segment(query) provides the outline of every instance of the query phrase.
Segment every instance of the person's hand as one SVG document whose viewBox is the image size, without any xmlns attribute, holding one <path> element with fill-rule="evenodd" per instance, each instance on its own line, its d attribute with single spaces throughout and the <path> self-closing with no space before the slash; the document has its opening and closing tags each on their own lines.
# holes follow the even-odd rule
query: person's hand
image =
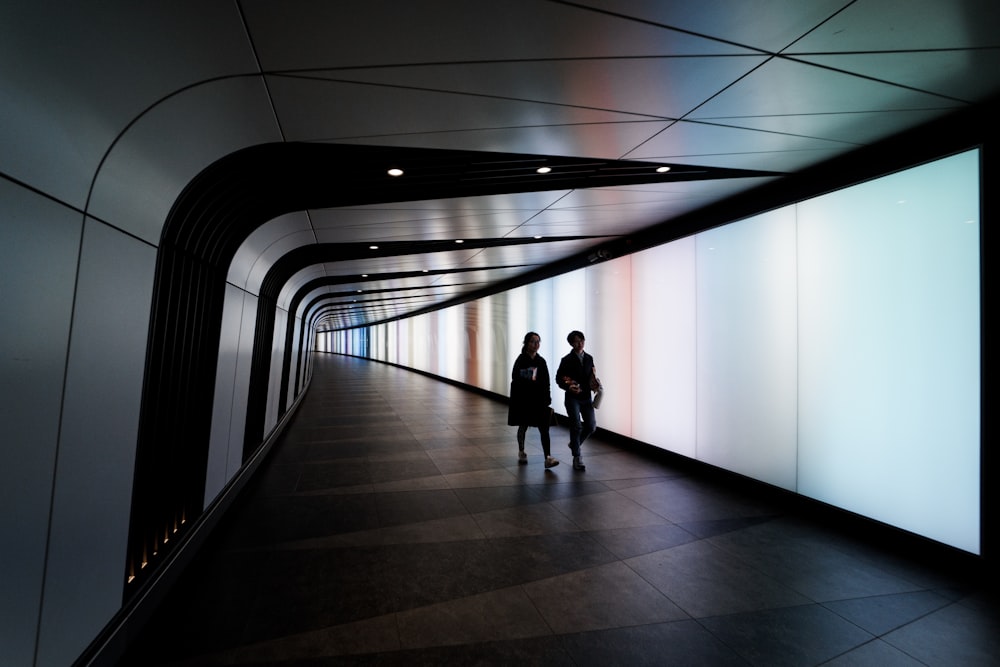
<svg viewBox="0 0 1000 667">
<path fill-rule="evenodd" d="M 596 374 L 596 368 L 593 368 L 590 380 L 590 388 L 594 391 L 598 391 L 601 387 L 601 382 Z"/>
</svg>

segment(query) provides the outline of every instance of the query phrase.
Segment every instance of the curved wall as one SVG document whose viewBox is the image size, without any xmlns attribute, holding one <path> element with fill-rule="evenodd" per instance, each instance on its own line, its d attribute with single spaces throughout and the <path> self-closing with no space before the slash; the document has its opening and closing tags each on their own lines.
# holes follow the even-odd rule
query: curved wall
<svg viewBox="0 0 1000 667">
<path fill-rule="evenodd" d="M 786 489 L 975 554 L 980 554 L 981 363 L 979 150 L 972 150 L 534 284 L 428 315 L 362 329 L 321 334 L 318 349 L 393 362 L 506 396 L 509 370 L 525 330 L 540 332 L 543 356 L 553 365 L 569 349 L 563 341 L 569 330 L 582 329 L 607 391 L 598 415 L 602 428 Z"/>
</svg>

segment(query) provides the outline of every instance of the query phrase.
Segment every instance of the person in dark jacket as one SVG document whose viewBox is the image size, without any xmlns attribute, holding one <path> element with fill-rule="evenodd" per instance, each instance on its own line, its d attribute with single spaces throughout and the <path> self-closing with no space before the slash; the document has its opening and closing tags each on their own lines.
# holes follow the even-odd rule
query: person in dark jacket
<svg viewBox="0 0 1000 667">
<path fill-rule="evenodd" d="M 585 337 L 582 332 L 575 330 L 568 334 L 567 340 L 573 349 L 561 359 L 556 375 L 557 385 L 565 391 L 565 405 L 569 421 L 570 435 L 569 447 L 573 457 L 573 469 L 578 470 L 586 470 L 581 453 L 581 445 L 596 429 L 596 418 L 591 391 L 601 385 L 596 375 L 593 357 L 584 351 Z"/>
<path fill-rule="evenodd" d="M 526 464 L 525 439 L 528 428 L 536 426 L 539 430 L 546 468 L 558 465 L 559 461 L 551 456 L 549 427 L 551 416 L 551 380 L 546 360 L 537 353 L 540 346 L 540 336 L 534 332 L 529 332 L 524 337 L 522 351 L 513 364 L 508 417 L 508 425 L 517 426 L 518 464 Z"/>
</svg>

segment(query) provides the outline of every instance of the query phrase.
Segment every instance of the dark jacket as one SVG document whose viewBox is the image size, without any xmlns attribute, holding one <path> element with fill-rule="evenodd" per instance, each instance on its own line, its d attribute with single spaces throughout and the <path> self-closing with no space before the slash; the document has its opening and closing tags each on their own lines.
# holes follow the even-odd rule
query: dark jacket
<svg viewBox="0 0 1000 667">
<path fill-rule="evenodd" d="M 591 379 L 594 375 L 594 358 L 584 351 L 582 363 L 573 350 L 561 359 L 556 375 L 556 384 L 566 392 L 566 398 L 582 401 L 588 401 L 592 400 L 591 387 Z M 578 383 L 582 390 L 579 394 L 569 391 L 569 387 L 574 382 Z M 570 379 L 568 383 L 565 378 Z"/>
<path fill-rule="evenodd" d="M 508 415 L 508 425 L 548 426 L 550 418 L 551 390 L 551 379 L 546 361 L 537 353 L 533 359 L 525 353 L 520 353 L 513 366 Z M 531 379 L 533 368 L 535 379 Z"/>
</svg>

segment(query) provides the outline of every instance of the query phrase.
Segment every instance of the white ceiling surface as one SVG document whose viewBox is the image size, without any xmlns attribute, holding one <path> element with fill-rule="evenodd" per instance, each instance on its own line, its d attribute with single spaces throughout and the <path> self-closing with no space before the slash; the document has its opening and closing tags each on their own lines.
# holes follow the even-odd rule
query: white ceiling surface
<svg viewBox="0 0 1000 667">
<path fill-rule="evenodd" d="M 359 2 L 245 0 L 181 4 L 164 1 L 83 6 L 66 1 L 0 7 L 0 146 L 0 170 L 156 245 L 171 203 L 202 168 L 242 147 L 282 140 L 546 154 L 794 172 L 967 106 L 1000 92 L 1000 4 L 994 0 L 617 0 L 475 2 L 468 0 L 370 0 Z M 593 241 L 569 241 L 320 264 L 298 273 L 281 293 L 286 296 L 317 276 L 357 277 L 356 282 L 332 285 L 329 292 L 387 290 L 355 307 L 356 318 L 331 320 L 327 327 L 357 325 L 412 311 L 383 303 L 441 303 L 465 283 L 468 290 L 556 261 L 602 240 L 635 232 L 757 186 L 768 179 L 747 178 L 427 201 L 291 213 L 268 223 L 243 243 L 228 274 L 232 283 L 256 293 L 267 270 L 284 254 L 305 244 L 594 235 Z M 391 281 L 377 280 L 378 273 L 480 268 L 484 270 Z"/>
</svg>

